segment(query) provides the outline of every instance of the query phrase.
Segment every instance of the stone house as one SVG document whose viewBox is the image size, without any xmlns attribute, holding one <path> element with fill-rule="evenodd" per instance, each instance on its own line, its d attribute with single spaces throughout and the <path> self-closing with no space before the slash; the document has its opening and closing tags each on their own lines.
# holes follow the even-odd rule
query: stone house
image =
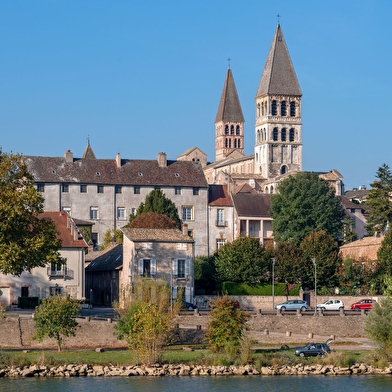
<svg viewBox="0 0 392 392">
<path fill-rule="evenodd" d="M 178 290 L 181 286 L 184 290 L 185 298 L 186 302 L 193 302 L 194 294 L 194 270 L 195 242 L 188 234 L 188 229 L 185 223 L 182 230 L 176 229 L 123 228 L 123 272 L 120 282 L 120 293 L 125 295 L 134 282 L 137 276 L 141 276 L 154 279 L 162 279 L 168 282 L 171 288 L 173 298 L 176 298 Z"/>
<path fill-rule="evenodd" d="M 43 218 L 50 218 L 56 225 L 63 246 L 59 252 L 61 256 L 66 259 L 66 265 L 60 265 L 54 264 L 43 267 L 34 268 L 30 272 L 24 272 L 19 276 L 8 275 L 0 274 L 0 289 L 3 293 L 0 300 L 7 306 L 18 303 L 18 297 L 24 297 L 35 296 L 42 299 L 54 294 L 67 294 L 79 299 L 85 298 L 85 251 L 87 245 L 70 216 L 65 211 L 57 211 L 53 212 L 45 212 L 39 215 Z"/>
</svg>

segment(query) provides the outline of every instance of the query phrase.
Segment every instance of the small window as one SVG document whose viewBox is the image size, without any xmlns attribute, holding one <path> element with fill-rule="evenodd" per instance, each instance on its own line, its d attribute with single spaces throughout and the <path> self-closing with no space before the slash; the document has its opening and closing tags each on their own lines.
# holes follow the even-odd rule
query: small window
<svg viewBox="0 0 392 392">
<path fill-rule="evenodd" d="M 233 135 L 234 135 L 234 125 L 231 125 L 230 130 L 230 134 Z"/>
<path fill-rule="evenodd" d="M 221 227 L 222 227 L 226 226 L 224 218 L 224 209 L 217 209 L 217 217 L 216 226 Z"/>
<path fill-rule="evenodd" d="M 140 186 L 134 186 L 134 194 L 140 194 Z"/>
<path fill-rule="evenodd" d="M 193 220 L 193 208 L 189 206 L 184 206 L 182 209 L 182 218 L 184 221 L 189 220 Z"/>
<path fill-rule="evenodd" d="M 67 184 L 62 184 L 62 192 L 64 193 L 68 193 L 69 191 L 69 185 Z"/>
<path fill-rule="evenodd" d="M 273 131 L 273 141 L 278 141 L 278 128 L 274 128 Z"/>
<path fill-rule="evenodd" d="M 175 195 L 181 195 L 181 187 L 175 187 Z"/>
<path fill-rule="evenodd" d="M 180 250 L 187 250 L 187 243 L 177 243 L 177 249 Z"/>
<path fill-rule="evenodd" d="M 198 187 L 194 187 L 193 190 L 193 195 L 199 195 L 200 191 Z"/>
<path fill-rule="evenodd" d="M 131 215 L 134 216 L 136 215 L 136 208 L 132 208 L 131 211 Z"/>
<path fill-rule="evenodd" d="M 189 274 L 190 276 L 190 260 L 191 259 L 188 258 L 184 259 L 174 259 L 172 265 L 172 275 L 179 279 L 185 279 Z"/>
<path fill-rule="evenodd" d="M 295 132 L 293 128 L 291 128 L 289 132 L 289 140 L 290 142 L 294 142 L 295 138 Z"/>
<path fill-rule="evenodd" d="M 143 243 L 142 246 L 143 249 L 148 250 L 152 250 L 153 248 L 153 244 L 151 243 Z"/>
<path fill-rule="evenodd" d="M 145 277 L 152 277 L 156 275 L 156 260 L 154 259 L 139 259 L 138 262 L 138 274 Z"/>
<path fill-rule="evenodd" d="M 238 124 L 236 127 L 236 135 L 240 135 L 240 127 Z"/>
<path fill-rule="evenodd" d="M 120 220 L 124 220 L 126 219 L 125 214 L 125 208 L 123 207 L 118 207 L 117 210 L 117 219 Z"/>
<path fill-rule="evenodd" d="M 80 187 L 80 193 L 87 193 L 87 185 L 85 184 L 81 184 Z"/>
<path fill-rule="evenodd" d="M 103 194 L 104 192 L 104 186 L 102 185 L 98 185 L 97 188 L 97 193 L 99 193 Z"/>
<path fill-rule="evenodd" d="M 224 239 L 217 239 L 216 242 L 216 250 L 219 250 L 224 244 L 225 246 L 226 240 Z"/>
<path fill-rule="evenodd" d="M 187 233 L 190 238 L 194 238 L 194 235 L 193 230 L 188 230 Z"/>
<path fill-rule="evenodd" d="M 274 100 L 272 101 L 271 110 L 271 114 L 275 116 L 276 114 L 277 116 L 277 104 L 276 100 Z"/>
<path fill-rule="evenodd" d="M 282 175 L 287 173 L 287 168 L 284 164 L 281 168 L 281 173 Z"/>
<path fill-rule="evenodd" d="M 40 192 L 44 192 L 45 190 L 45 185 L 42 183 L 38 183 L 37 186 L 37 190 Z"/>
<path fill-rule="evenodd" d="M 115 193 L 117 194 L 121 194 L 122 192 L 122 186 L 120 185 L 116 185 L 115 188 Z"/>
<path fill-rule="evenodd" d="M 90 207 L 90 219 L 95 220 L 99 219 L 98 218 L 98 211 L 99 211 L 98 207 Z"/>
<path fill-rule="evenodd" d="M 287 134 L 286 129 L 287 128 L 283 128 L 281 132 L 281 141 L 286 141 L 286 132 Z"/>
<path fill-rule="evenodd" d="M 225 125 L 225 135 L 228 135 L 229 133 L 229 126 L 227 125 Z"/>
<path fill-rule="evenodd" d="M 290 102 L 290 115 L 291 117 L 295 117 L 296 115 L 296 106 L 295 101 L 291 101 L 293 102 Z"/>
<path fill-rule="evenodd" d="M 185 259 L 178 259 L 178 266 L 177 277 L 180 278 L 185 278 Z"/>
<path fill-rule="evenodd" d="M 287 114 L 287 112 L 286 101 L 282 101 L 281 104 L 281 116 L 286 116 Z"/>
</svg>

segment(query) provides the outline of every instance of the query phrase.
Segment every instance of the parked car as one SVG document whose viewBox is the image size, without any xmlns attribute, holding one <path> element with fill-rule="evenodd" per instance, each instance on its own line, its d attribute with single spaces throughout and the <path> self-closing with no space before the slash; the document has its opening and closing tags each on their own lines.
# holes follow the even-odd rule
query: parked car
<svg viewBox="0 0 392 392">
<path fill-rule="evenodd" d="M 182 304 L 181 308 L 184 310 L 193 310 L 198 308 L 197 305 L 196 305 L 192 303 L 187 302 L 183 301 L 185 302 L 182 302 Z"/>
<path fill-rule="evenodd" d="M 295 300 L 289 300 L 283 303 L 279 304 L 275 306 L 275 309 L 278 309 L 282 311 L 289 310 L 295 310 L 299 309 L 302 311 L 304 311 L 308 309 L 309 307 L 306 301 L 297 299 Z"/>
<path fill-rule="evenodd" d="M 297 347 L 295 350 L 295 356 L 306 357 L 319 356 L 323 356 L 331 352 L 331 350 L 329 346 L 329 344 L 332 340 L 333 339 L 329 339 L 324 343 L 309 343 L 305 346 L 301 347 Z"/>
<path fill-rule="evenodd" d="M 364 310 L 368 310 L 372 309 L 373 304 L 375 301 L 376 300 L 368 299 L 363 299 L 351 305 L 351 310 L 356 310 L 358 311 L 364 309 Z"/>
<path fill-rule="evenodd" d="M 322 311 L 327 310 L 334 310 L 338 311 L 339 310 L 344 309 L 344 302 L 338 299 L 329 299 L 324 302 L 320 304 L 317 304 L 317 309 L 321 309 Z"/>
</svg>

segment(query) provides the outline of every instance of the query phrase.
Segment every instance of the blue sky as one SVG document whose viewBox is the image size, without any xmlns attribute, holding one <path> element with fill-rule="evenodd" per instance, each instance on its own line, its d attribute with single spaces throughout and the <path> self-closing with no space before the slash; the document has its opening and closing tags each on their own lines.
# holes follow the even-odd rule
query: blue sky
<svg viewBox="0 0 392 392">
<path fill-rule="evenodd" d="M 365 184 L 369 189 L 379 166 L 385 163 L 391 166 L 392 126 L 391 106 L 392 102 L 392 30 L 390 24 L 392 2 L 388 0 L 269 1 L 155 0 L 124 1 L 108 0 L 0 0 L 0 144 L 5 152 L 18 152 L 27 155 L 60 156 L 68 149 L 81 156 L 89 139 L 97 158 L 114 158 L 118 152 L 126 159 L 155 159 L 159 151 L 166 152 L 169 159 L 174 159 L 189 148 L 197 146 L 213 161 L 215 157 L 214 122 L 228 64 L 227 58 L 231 57 L 231 67 L 245 118 L 245 154 L 252 154 L 254 143 L 255 103 L 254 98 L 277 23 L 277 13 L 281 15 L 280 22 L 303 93 L 302 107 L 303 133 L 303 170 L 321 171 L 340 170 L 347 190 Z"/>
</svg>

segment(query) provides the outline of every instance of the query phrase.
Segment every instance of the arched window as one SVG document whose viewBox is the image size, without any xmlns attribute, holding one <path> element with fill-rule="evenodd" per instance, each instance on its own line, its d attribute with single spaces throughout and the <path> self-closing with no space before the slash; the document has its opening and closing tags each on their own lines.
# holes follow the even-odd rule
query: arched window
<svg viewBox="0 0 392 392">
<path fill-rule="evenodd" d="M 271 110 L 271 114 L 273 115 L 277 115 L 277 104 L 276 100 L 273 100 L 272 103 Z"/>
<path fill-rule="evenodd" d="M 225 125 L 225 135 L 228 135 L 229 133 L 229 126 L 227 125 Z"/>
<path fill-rule="evenodd" d="M 293 102 L 290 102 L 290 115 L 291 117 L 295 117 L 296 115 L 296 106 L 295 101 L 291 101 Z"/>
<path fill-rule="evenodd" d="M 286 128 L 283 128 L 281 132 L 281 141 L 286 141 Z"/>
<path fill-rule="evenodd" d="M 273 141 L 278 141 L 278 128 L 274 128 L 273 131 Z"/>
<path fill-rule="evenodd" d="M 260 102 L 257 106 L 257 116 L 260 117 L 260 112 L 261 114 L 260 109 Z M 263 112 L 263 108 L 262 106 L 262 110 Z"/>
<path fill-rule="evenodd" d="M 234 125 L 231 125 L 230 130 L 230 134 L 233 135 L 234 135 Z"/>
<path fill-rule="evenodd" d="M 281 116 L 286 116 L 287 114 L 286 105 L 286 101 L 282 101 L 281 104 Z"/>
<path fill-rule="evenodd" d="M 289 140 L 290 142 L 294 142 L 295 138 L 295 133 L 294 128 L 291 128 L 289 132 Z"/>
<path fill-rule="evenodd" d="M 284 164 L 281 168 L 281 173 L 282 175 L 287 173 L 287 168 Z"/>
<path fill-rule="evenodd" d="M 229 140 L 229 147 L 230 149 L 232 145 L 231 140 L 230 138 Z"/>
<path fill-rule="evenodd" d="M 237 148 L 237 139 L 234 139 L 234 148 Z"/>
<path fill-rule="evenodd" d="M 238 124 L 236 127 L 236 135 L 240 135 L 240 127 Z"/>
<path fill-rule="evenodd" d="M 225 147 L 228 148 L 228 140 L 226 137 L 225 142 Z"/>
<path fill-rule="evenodd" d="M 266 131 L 264 128 L 263 135 L 264 140 L 266 140 Z"/>
<path fill-rule="evenodd" d="M 239 138 L 237 145 L 238 143 L 238 148 L 241 148 L 241 141 Z"/>
</svg>

